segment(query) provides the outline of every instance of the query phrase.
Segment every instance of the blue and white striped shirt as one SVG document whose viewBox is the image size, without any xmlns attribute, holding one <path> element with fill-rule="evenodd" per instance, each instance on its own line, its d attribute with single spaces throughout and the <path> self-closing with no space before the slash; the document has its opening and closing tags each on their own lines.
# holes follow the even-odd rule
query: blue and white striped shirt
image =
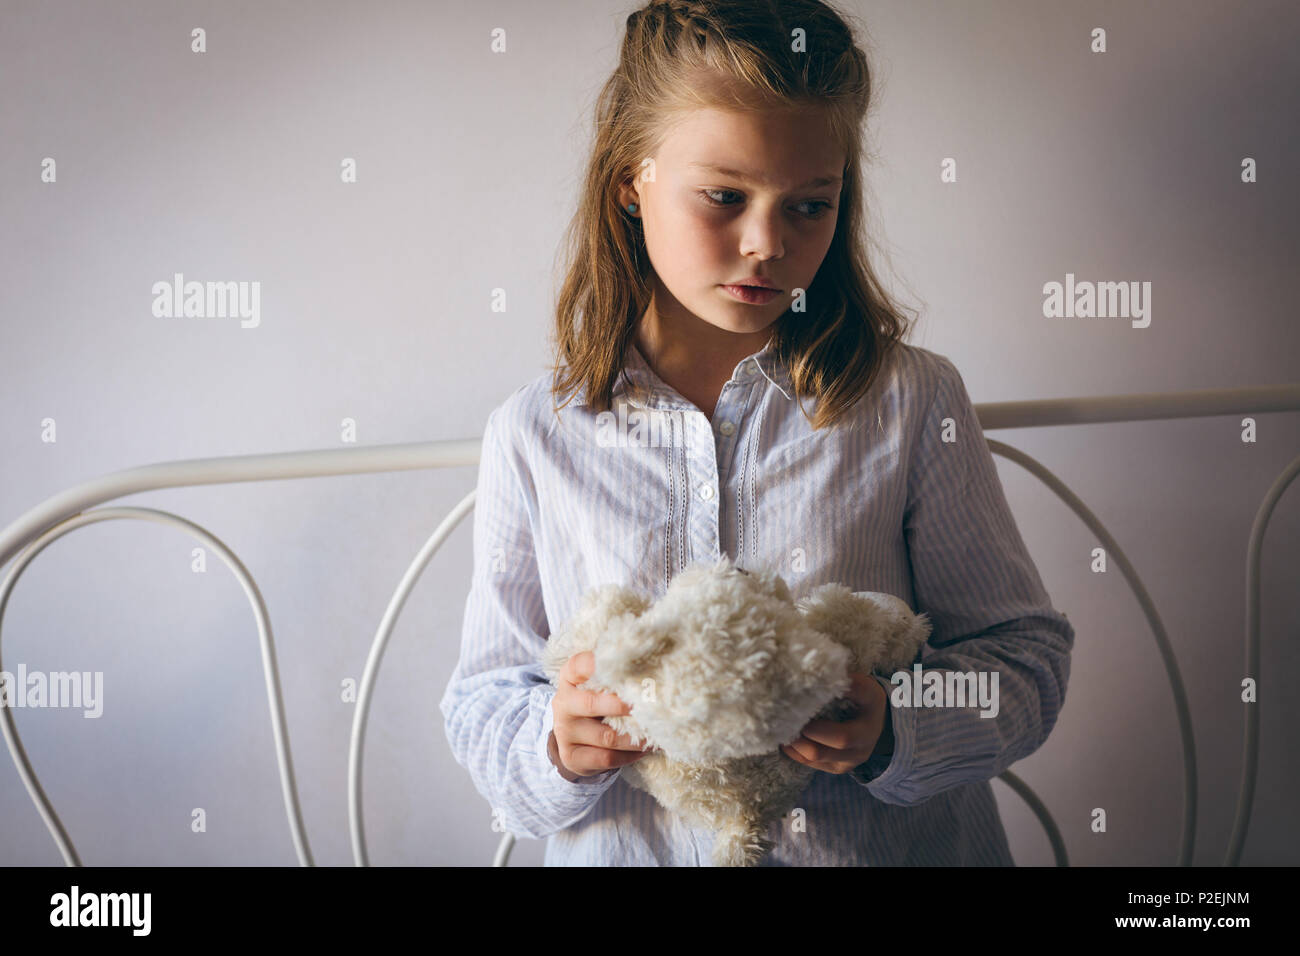
<svg viewBox="0 0 1300 956">
<path fill-rule="evenodd" d="M 1042 745 L 1062 708 L 1075 632 L 1053 607 L 1016 526 L 964 382 L 949 358 L 902 343 L 850 415 L 853 428 L 814 431 L 796 403 L 789 375 L 769 346 L 740 362 L 721 392 L 712 420 L 657 376 L 633 343 L 627 350 L 627 376 L 651 392 L 646 406 L 634 405 L 620 378 L 613 412 L 598 416 L 580 394 L 555 417 L 548 372 L 515 391 L 488 418 L 483 437 L 473 528 L 474 572 L 466 605 L 460 658 L 440 704 L 452 752 L 508 830 L 520 837 L 547 838 L 546 865 L 708 865 L 713 834 L 684 825 L 646 793 L 620 780 L 621 767 L 574 783 L 562 777 L 548 756 L 554 690 L 538 666 L 546 637 L 573 613 L 586 590 L 611 581 L 660 597 L 673 576 L 694 560 L 714 561 L 724 549 L 741 567 L 775 566 L 797 598 L 824 582 L 895 594 L 928 615 L 934 629 L 919 659 L 925 670 L 998 673 L 999 708 L 995 717 L 982 716 L 979 707 L 893 707 L 894 752 L 845 775 L 818 772 L 799 802 L 803 812 L 774 823 L 765 865 L 1014 865 L 989 780 Z"/>
</svg>

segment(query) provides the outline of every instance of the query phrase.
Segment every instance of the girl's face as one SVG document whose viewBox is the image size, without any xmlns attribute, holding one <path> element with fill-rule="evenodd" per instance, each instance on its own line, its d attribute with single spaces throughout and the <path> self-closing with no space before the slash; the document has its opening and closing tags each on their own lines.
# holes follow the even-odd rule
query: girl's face
<svg viewBox="0 0 1300 956">
<path fill-rule="evenodd" d="M 797 290 L 808 290 L 830 246 L 837 222 L 845 154 L 835 143 L 821 111 L 815 109 L 743 112 L 702 109 L 692 112 L 671 129 L 651 163 L 644 165 L 623 202 L 637 201 L 654 275 L 655 307 L 661 314 L 695 318 L 735 334 L 763 331 L 791 306 Z M 740 297 L 726 287 L 754 280 L 756 275 L 778 290 L 773 295 Z"/>
</svg>

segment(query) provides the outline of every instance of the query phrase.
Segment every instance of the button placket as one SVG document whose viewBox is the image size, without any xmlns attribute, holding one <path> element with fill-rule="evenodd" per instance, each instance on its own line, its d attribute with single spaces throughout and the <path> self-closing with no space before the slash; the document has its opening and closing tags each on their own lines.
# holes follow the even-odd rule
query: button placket
<svg viewBox="0 0 1300 956">
<path fill-rule="evenodd" d="M 719 533 L 718 528 L 719 498 L 717 457 L 711 425 L 703 413 L 697 409 L 685 411 L 685 423 L 688 434 L 686 445 L 689 478 L 694 491 L 696 507 L 691 509 L 690 523 L 692 557 L 697 560 L 704 558 L 714 559 L 718 554 Z"/>
<path fill-rule="evenodd" d="M 716 436 L 717 460 L 719 477 L 717 507 L 717 532 L 720 550 L 724 547 L 738 559 L 742 557 L 736 549 L 745 541 L 739 524 L 745 490 L 743 484 L 745 470 L 742 458 L 747 415 L 754 402 L 760 380 L 752 362 L 747 362 L 723 388 L 714 412 L 713 430 Z"/>
</svg>

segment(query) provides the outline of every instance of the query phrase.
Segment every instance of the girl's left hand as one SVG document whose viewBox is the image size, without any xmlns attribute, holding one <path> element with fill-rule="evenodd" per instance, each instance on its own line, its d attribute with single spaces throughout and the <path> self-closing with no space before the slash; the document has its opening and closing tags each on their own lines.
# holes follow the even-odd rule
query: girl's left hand
<svg viewBox="0 0 1300 956">
<path fill-rule="evenodd" d="M 848 773 L 871 758 L 884 729 L 890 699 L 883 686 L 868 673 L 850 672 L 852 684 L 846 696 L 858 704 L 858 715 L 843 722 L 820 719 L 811 720 L 803 729 L 800 737 L 791 743 L 781 746 L 781 751 L 798 762 L 818 770 L 836 774 Z"/>
</svg>

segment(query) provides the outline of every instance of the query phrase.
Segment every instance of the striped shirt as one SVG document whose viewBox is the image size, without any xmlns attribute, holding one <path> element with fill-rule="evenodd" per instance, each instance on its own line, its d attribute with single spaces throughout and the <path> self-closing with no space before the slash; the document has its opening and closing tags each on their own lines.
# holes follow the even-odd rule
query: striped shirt
<svg viewBox="0 0 1300 956">
<path fill-rule="evenodd" d="M 555 416 L 548 372 L 520 387 L 489 415 L 483 436 L 473 527 L 474 568 L 465 611 L 460 656 L 440 704 L 451 749 L 505 828 L 519 837 L 548 838 L 545 865 L 708 865 L 713 834 L 687 825 L 613 770 L 575 782 L 564 779 L 548 757 L 554 691 L 538 664 L 546 637 L 573 613 L 587 589 L 607 582 L 635 587 L 658 598 L 683 567 L 728 553 L 741 567 L 774 566 L 796 599 L 824 582 L 895 594 L 928 616 L 934 629 L 918 660 L 923 670 L 997 674 L 998 712 L 977 706 L 893 706 L 894 750 L 846 774 L 816 773 L 794 813 L 771 825 L 775 844 L 762 865 L 1014 865 L 989 780 L 1042 745 L 1062 708 L 1075 632 L 1063 613 L 1054 610 L 1014 520 L 965 384 L 949 358 L 901 343 L 850 415 L 850 428 L 811 429 L 812 397 L 800 409 L 788 373 L 770 345 L 740 362 L 723 388 L 711 420 L 655 374 L 633 343 L 626 356 L 626 376 L 650 394 L 643 405 L 618 379 L 612 412 L 597 414 L 580 394 Z"/>
</svg>

